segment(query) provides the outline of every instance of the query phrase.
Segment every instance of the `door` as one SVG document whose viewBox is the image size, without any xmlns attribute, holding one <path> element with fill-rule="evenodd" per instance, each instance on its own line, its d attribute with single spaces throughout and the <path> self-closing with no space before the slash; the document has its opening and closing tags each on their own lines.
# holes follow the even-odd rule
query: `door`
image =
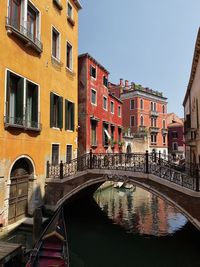
<svg viewBox="0 0 200 267">
<path fill-rule="evenodd" d="M 9 198 L 9 211 L 8 220 L 9 224 L 13 223 L 26 216 L 28 203 L 28 175 L 23 175 L 21 176 L 11 177 L 10 193 Z"/>
</svg>

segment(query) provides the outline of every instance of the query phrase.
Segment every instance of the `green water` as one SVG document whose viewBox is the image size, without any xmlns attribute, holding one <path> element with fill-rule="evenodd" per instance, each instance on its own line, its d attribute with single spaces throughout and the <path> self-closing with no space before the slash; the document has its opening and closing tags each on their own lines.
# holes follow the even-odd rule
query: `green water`
<svg viewBox="0 0 200 267">
<path fill-rule="evenodd" d="M 142 267 L 146 266 L 151 267 L 195 267 L 200 266 L 199 246 L 200 236 L 199 232 L 188 222 L 184 216 L 164 201 L 139 188 L 131 190 L 118 190 L 113 187 L 96 193 L 93 199 L 81 200 L 75 202 L 66 208 L 65 212 L 68 228 L 68 237 L 70 252 L 70 267 Z"/>
</svg>

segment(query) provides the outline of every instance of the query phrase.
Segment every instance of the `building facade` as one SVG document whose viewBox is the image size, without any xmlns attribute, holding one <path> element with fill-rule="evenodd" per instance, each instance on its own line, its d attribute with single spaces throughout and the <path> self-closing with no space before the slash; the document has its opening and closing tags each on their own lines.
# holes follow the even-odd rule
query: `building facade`
<svg viewBox="0 0 200 267">
<path fill-rule="evenodd" d="M 167 114 L 167 118 L 168 138 L 168 154 L 171 155 L 174 160 L 178 160 L 178 161 L 185 158 L 185 150 L 184 131 L 184 120 L 179 118 L 178 116 L 173 113 L 169 113 L 171 114 Z"/>
<path fill-rule="evenodd" d="M 200 81 L 200 61 L 199 57 L 200 53 L 200 31 L 199 29 L 196 41 L 191 70 L 191 72 L 186 92 L 183 103 L 184 109 L 184 121 L 185 143 L 185 147 L 186 165 L 194 164 L 195 165 L 200 163 L 200 125 L 199 121 L 200 115 L 199 111 L 200 95 L 199 91 Z"/>
<path fill-rule="evenodd" d="M 115 96 L 109 93 L 108 88 L 108 80 L 109 72 L 104 67 L 88 54 L 83 54 L 79 56 L 78 65 L 79 72 L 78 83 L 78 101 L 79 115 L 78 122 L 79 126 L 78 137 L 79 156 L 90 151 L 91 148 L 94 153 L 113 153 L 121 151 L 122 147 L 122 102 Z"/>
<path fill-rule="evenodd" d="M 9 0 L 1 2 L 0 27 L 0 47 L 4 52 L 0 54 L 0 132 L 0 186 L 1 190 L 0 205 L 0 225 L 4 226 L 17 221 L 28 214 L 33 214 L 35 207 L 43 205 L 44 199 L 44 191 L 47 160 L 54 164 L 58 164 L 60 160 L 64 161 L 77 155 L 77 127 L 78 123 L 77 108 L 77 78 L 78 28 L 78 11 L 82 8 L 78 0 L 61 1 L 55 0 Z"/>
<path fill-rule="evenodd" d="M 133 133 L 135 137 L 140 138 L 143 136 L 144 142 L 144 152 L 148 143 L 148 149 L 151 153 L 151 151 L 161 152 L 162 154 L 167 155 L 168 148 L 167 147 L 167 124 L 166 120 L 167 110 L 167 98 L 163 96 L 163 94 L 157 91 L 137 85 L 132 82 L 130 86 L 128 81 L 126 80 L 124 85 L 122 78 L 118 85 L 111 83 L 109 85 L 109 89 L 112 94 L 114 94 L 122 100 L 123 104 L 123 126 L 125 130 L 129 129 Z"/>
</svg>

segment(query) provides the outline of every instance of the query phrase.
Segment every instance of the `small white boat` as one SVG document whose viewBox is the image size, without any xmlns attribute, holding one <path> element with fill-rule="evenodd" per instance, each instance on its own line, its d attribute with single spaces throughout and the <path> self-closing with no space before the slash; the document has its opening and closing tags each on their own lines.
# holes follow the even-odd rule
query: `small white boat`
<svg viewBox="0 0 200 267">
<path fill-rule="evenodd" d="M 121 188 L 123 186 L 124 182 L 117 182 L 112 186 L 115 188 Z"/>
</svg>

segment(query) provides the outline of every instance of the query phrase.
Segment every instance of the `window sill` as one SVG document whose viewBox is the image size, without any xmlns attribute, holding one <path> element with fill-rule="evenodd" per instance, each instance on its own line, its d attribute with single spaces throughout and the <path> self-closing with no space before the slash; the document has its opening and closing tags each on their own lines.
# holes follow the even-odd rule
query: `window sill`
<svg viewBox="0 0 200 267">
<path fill-rule="evenodd" d="M 41 125 L 38 127 L 28 127 L 22 124 L 6 123 L 4 123 L 5 129 L 11 128 L 15 128 L 22 129 L 26 131 L 33 131 L 40 132 L 41 130 Z"/>
<path fill-rule="evenodd" d="M 72 18 L 68 16 L 67 19 L 67 20 L 72 27 L 76 26 L 75 25 L 75 22 Z"/>
<path fill-rule="evenodd" d="M 69 69 L 71 68 L 66 67 L 66 72 L 70 75 L 74 77 L 75 76 L 75 72 L 72 71 L 74 70 Z"/>
<path fill-rule="evenodd" d="M 91 148 L 97 148 L 98 146 L 97 142 L 96 144 L 91 144 Z"/>
<path fill-rule="evenodd" d="M 32 34 L 27 31 L 27 29 L 20 25 L 18 30 L 13 24 L 12 26 L 9 18 L 6 18 L 6 26 L 7 34 L 11 36 L 12 35 L 16 36 L 19 39 L 25 44 L 25 47 L 29 47 L 36 51 L 39 54 L 41 54 L 43 50 L 43 44 L 35 37 L 33 37 Z M 33 38 L 31 38 L 32 35 Z"/>
<path fill-rule="evenodd" d="M 71 130 L 67 129 L 66 131 L 70 133 L 73 133 L 74 131 L 75 130 Z"/>
<path fill-rule="evenodd" d="M 53 0 L 53 2 L 57 8 L 61 11 L 63 8 L 63 7 L 59 0 Z"/>
<path fill-rule="evenodd" d="M 62 64 L 64 63 L 59 60 L 61 59 L 55 58 L 52 54 L 51 56 L 51 60 L 52 64 L 58 67 L 63 67 L 64 64 Z"/>
<path fill-rule="evenodd" d="M 60 128 L 56 127 L 52 126 L 54 127 L 51 127 L 51 129 L 58 130 L 62 130 Z"/>
</svg>

